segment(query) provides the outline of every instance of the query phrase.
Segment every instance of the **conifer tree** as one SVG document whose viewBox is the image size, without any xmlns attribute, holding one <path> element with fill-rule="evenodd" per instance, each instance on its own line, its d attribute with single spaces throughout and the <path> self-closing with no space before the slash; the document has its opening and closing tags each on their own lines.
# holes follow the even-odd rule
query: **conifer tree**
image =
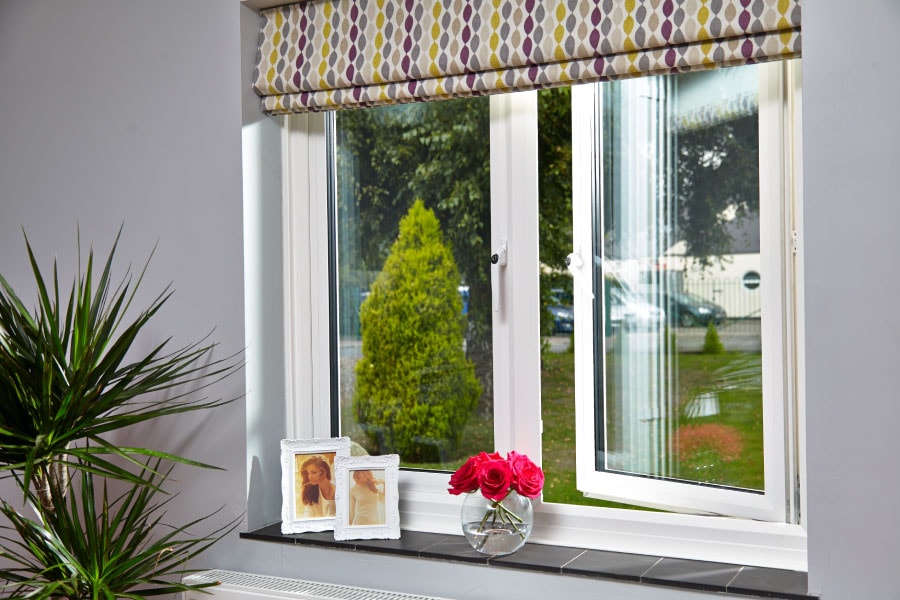
<svg viewBox="0 0 900 600">
<path fill-rule="evenodd" d="M 472 362 L 466 358 L 464 348 L 465 319 L 459 294 L 460 274 L 450 249 L 445 243 L 439 222 L 433 212 L 418 199 L 400 223 L 398 237 L 360 312 L 362 355 L 356 366 L 357 380 L 353 408 L 372 445 L 380 452 L 398 452 L 404 462 L 434 461 L 454 451 L 459 442 L 464 426 L 474 409 L 481 391 Z"/>
<path fill-rule="evenodd" d="M 725 350 L 717 331 L 714 320 L 711 319 L 708 324 L 704 340 L 704 344 L 702 349 L 702 353 L 707 354 L 722 354 Z"/>
</svg>

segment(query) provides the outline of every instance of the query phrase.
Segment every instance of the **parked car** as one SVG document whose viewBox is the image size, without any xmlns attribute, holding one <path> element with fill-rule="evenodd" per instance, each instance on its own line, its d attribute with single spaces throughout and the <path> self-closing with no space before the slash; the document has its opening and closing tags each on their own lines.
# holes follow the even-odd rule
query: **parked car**
<svg viewBox="0 0 900 600">
<path fill-rule="evenodd" d="M 614 329 L 618 327 L 625 331 L 653 330 L 665 321 L 665 311 L 637 294 L 618 286 L 610 286 L 610 320 Z"/>
<path fill-rule="evenodd" d="M 685 292 L 669 292 L 658 294 L 659 301 L 658 305 L 664 308 L 669 316 L 670 324 L 683 327 L 706 326 L 713 320 L 717 326 L 726 318 L 726 312 L 722 307 L 712 302 L 693 294 Z"/>
<path fill-rule="evenodd" d="M 574 332 L 574 316 L 573 307 L 566 305 L 555 304 L 548 306 L 548 310 L 552 315 L 554 320 L 553 329 L 553 334 L 568 334 Z"/>
<path fill-rule="evenodd" d="M 554 320 L 552 334 L 569 334 L 574 332 L 574 313 L 571 294 L 560 288 L 552 288 L 550 291 L 550 302 L 547 308 Z"/>
</svg>

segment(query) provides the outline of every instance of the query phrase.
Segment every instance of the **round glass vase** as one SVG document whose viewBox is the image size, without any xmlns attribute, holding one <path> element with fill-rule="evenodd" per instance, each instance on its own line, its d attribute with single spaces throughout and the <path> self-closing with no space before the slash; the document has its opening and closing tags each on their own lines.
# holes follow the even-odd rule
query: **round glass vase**
<svg viewBox="0 0 900 600">
<path fill-rule="evenodd" d="M 495 501 L 485 498 L 479 490 L 465 495 L 461 513 L 461 523 L 463 532 L 467 540 L 476 551 L 493 556 L 510 554 L 521 548 L 527 540 L 533 528 L 533 511 L 531 499 L 520 495 L 512 490 L 503 500 Z"/>
</svg>

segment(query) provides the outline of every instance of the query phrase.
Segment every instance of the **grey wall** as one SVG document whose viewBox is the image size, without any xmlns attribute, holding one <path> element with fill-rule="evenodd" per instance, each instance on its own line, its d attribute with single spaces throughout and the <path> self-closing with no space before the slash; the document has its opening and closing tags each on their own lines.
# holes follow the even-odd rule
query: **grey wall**
<svg viewBox="0 0 900 600">
<path fill-rule="evenodd" d="M 253 526 L 279 519 L 277 441 L 283 434 L 283 399 L 281 310 L 278 125 L 260 114 L 247 84 L 256 38 L 256 16 L 233 0 L 0 0 L 0 271 L 18 285 L 29 281 L 19 227 L 25 226 L 44 264 L 58 254 L 64 266 L 72 257 L 76 222 L 84 238 L 105 252 L 119 224 L 126 225 L 121 257 L 138 263 L 159 240 L 146 288 L 152 292 L 172 280 L 177 294 L 156 321 L 151 335 L 188 341 L 212 329 L 226 352 L 247 346 L 247 399 L 207 416 L 156 424 L 131 433 L 142 441 L 225 466 L 228 472 L 192 472 L 171 515 L 175 522 L 225 504 L 228 516 L 244 512 Z M 853 5 L 865 43 L 852 39 L 836 51 L 831 39 L 846 39 L 845 1 L 820 0 L 804 4 L 804 135 L 807 401 L 808 507 L 811 589 L 828 599 L 897 597 L 893 558 L 900 553 L 900 484 L 894 476 L 900 408 L 892 375 L 900 359 L 896 270 L 900 142 L 900 122 L 894 113 L 900 88 L 892 61 L 899 53 L 900 4 L 892 0 L 862 0 Z M 699 598 L 707 596 L 647 587 L 549 576 L 253 542 L 232 537 L 209 552 L 198 565 L 316 579 L 469 599 L 501 597 L 514 586 L 523 600 L 551 597 Z M 217 387 L 216 395 L 232 396 L 244 390 L 244 375 Z"/>
<path fill-rule="evenodd" d="M 175 346 L 200 338 L 216 328 L 211 338 L 221 343 L 219 356 L 243 350 L 244 342 L 239 7 L 236 1 L 2 0 L 0 4 L 0 271 L 33 299 L 21 230 L 24 226 L 41 261 L 47 269 L 56 255 L 68 281 L 74 269 L 76 224 L 86 247 L 92 243 L 105 255 L 119 226 L 124 224 L 119 266 L 141 265 L 157 242 L 158 247 L 146 279 L 142 305 L 171 281 L 176 293 L 150 325 L 144 347 L 173 335 Z M 168 419 L 129 432 L 142 443 L 226 467 L 228 472 L 178 470 L 184 491 L 169 510 L 172 520 L 181 522 L 224 505 L 223 520 L 243 514 L 246 503 L 244 401 L 240 400 L 215 412 Z M 210 392 L 216 396 L 235 397 L 245 392 L 242 372 Z M 238 549 L 235 545 L 222 544 L 216 562 Z"/>
<path fill-rule="evenodd" d="M 281 119 L 264 116 L 260 110 L 259 99 L 251 89 L 251 80 L 256 59 L 260 20 L 256 12 L 241 5 L 240 12 L 241 42 L 241 87 L 243 111 L 243 165 L 247 378 L 247 466 L 250 475 L 247 508 L 248 528 L 257 528 L 280 520 L 281 503 L 280 482 L 281 473 L 279 440 L 285 437 L 284 409 L 285 393 L 284 359 L 281 193 L 282 185 L 281 160 Z"/>
<path fill-rule="evenodd" d="M 900 4 L 894 0 L 862 0 L 851 5 L 841 0 L 819 0 L 803 4 L 804 134 L 806 310 L 809 564 L 811 587 L 828 599 L 900 598 L 896 564 L 900 551 L 900 480 L 895 476 L 900 449 L 897 425 L 900 421 L 897 375 L 900 358 L 900 313 L 897 308 L 900 207 L 900 120 L 897 113 L 900 90 L 895 57 L 900 53 Z"/>
</svg>

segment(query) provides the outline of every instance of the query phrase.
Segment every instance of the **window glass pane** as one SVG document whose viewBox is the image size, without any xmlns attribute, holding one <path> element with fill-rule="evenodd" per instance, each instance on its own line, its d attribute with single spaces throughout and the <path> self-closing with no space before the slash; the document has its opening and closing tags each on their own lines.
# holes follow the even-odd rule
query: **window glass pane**
<svg viewBox="0 0 900 600">
<path fill-rule="evenodd" d="M 539 239 L 542 343 L 541 372 L 542 464 L 546 478 L 543 493 L 543 502 L 622 508 L 642 508 L 630 505 L 587 497 L 576 487 L 576 417 L 574 336 L 576 331 L 574 317 L 575 294 L 584 292 L 576 288 L 572 276 L 567 267 L 566 258 L 573 250 L 572 103 L 570 86 L 538 91 Z"/>
<path fill-rule="evenodd" d="M 543 502 L 607 506 L 612 503 L 588 498 L 576 488 L 575 422 L 574 283 L 566 264 L 566 256 L 573 251 L 572 174 L 572 123 L 571 88 L 564 87 L 538 91 L 539 239 L 542 349 L 541 370 L 542 464 L 545 475 Z"/>
<path fill-rule="evenodd" d="M 341 431 L 371 454 L 399 453 L 402 466 L 429 469 L 455 469 L 468 455 L 493 447 L 493 420 L 490 261 L 489 98 L 478 98 L 337 112 L 336 117 L 336 182 L 333 199 L 337 223 L 337 268 Z"/>
<path fill-rule="evenodd" d="M 598 414 L 603 414 L 603 433 L 597 441 L 597 470 L 760 491 L 764 488 L 761 350 L 761 278 L 759 219 L 758 67 L 750 66 L 663 77 L 643 78 L 603 84 L 601 185 L 594 229 L 595 263 L 596 318 L 595 345 Z"/>
<path fill-rule="evenodd" d="M 545 481 L 543 496 L 544 502 L 577 503 L 585 497 L 575 487 L 575 438 L 574 349 L 572 344 L 574 332 L 573 291 L 572 279 L 566 268 L 565 258 L 572 250 L 572 177 L 571 88 L 566 87 L 538 91 L 539 242 L 541 306 L 542 364 L 541 380 L 542 458 Z"/>
</svg>

